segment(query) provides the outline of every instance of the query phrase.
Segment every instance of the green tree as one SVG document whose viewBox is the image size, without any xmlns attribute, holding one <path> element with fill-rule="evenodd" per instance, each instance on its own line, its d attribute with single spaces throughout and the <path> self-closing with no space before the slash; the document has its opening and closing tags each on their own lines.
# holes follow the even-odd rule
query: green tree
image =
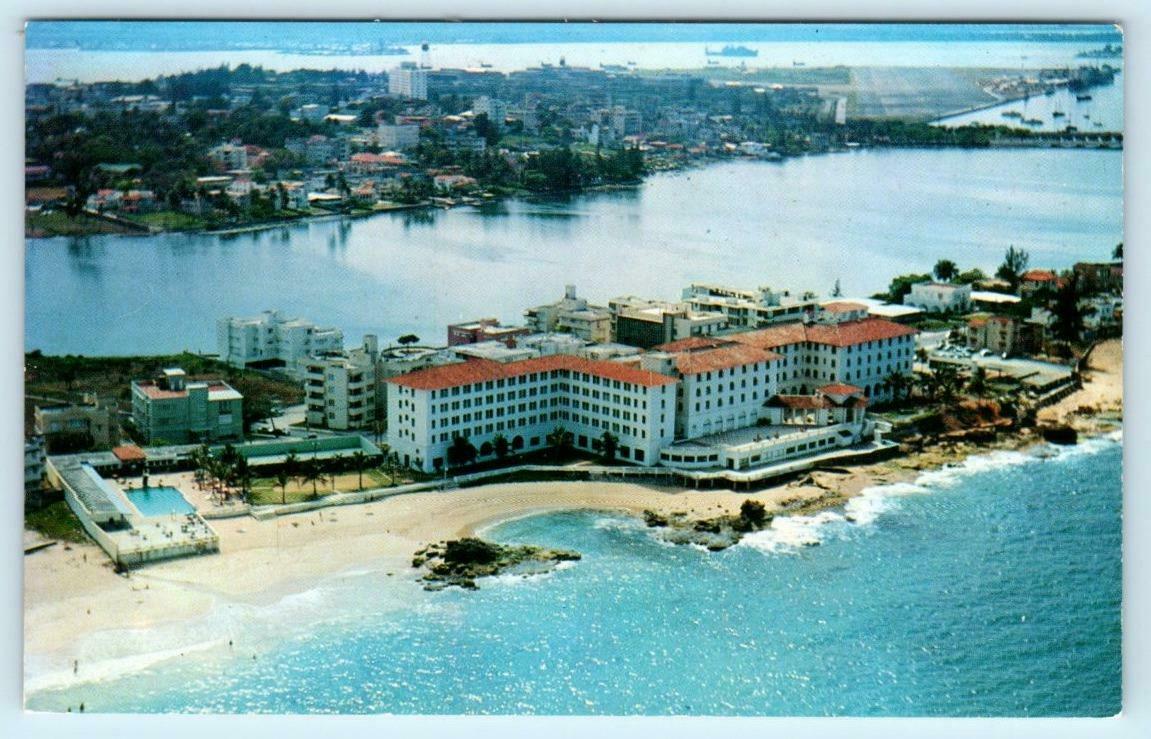
<svg viewBox="0 0 1151 739">
<path fill-rule="evenodd" d="M 1065 277 L 1063 283 L 1056 293 L 1052 307 L 1052 312 L 1054 320 L 1053 329 L 1056 338 L 1065 341 L 1072 342 L 1080 339 L 1084 326 L 1084 309 L 1080 304 L 1081 294 L 1079 276 L 1072 274 Z"/>
<path fill-rule="evenodd" d="M 546 440 L 553 453 L 556 458 L 561 458 L 566 456 L 571 450 L 574 440 L 573 434 L 562 426 L 557 426 L 547 435 Z"/>
<path fill-rule="evenodd" d="M 1005 253 L 1004 260 L 997 270 L 996 275 L 999 279 L 1009 282 L 1013 288 L 1018 286 L 1020 275 L 1026 270 L 1029 263 L 1029 254 L 1025 250 L 1016 249 L 1012 244 Z"/>
<path fill-rule="evenodd" d="M 446 454 L 449 467 L 459 467 L 464 466 L 474 461 L 478 453 L 476 447 L 468 440 L 467 436 L 461 435 L 455 435 L 451 445 L 447 450 Z"/>
<path fill-rule="evenodd" d="M 358 450 L 350 455 L 352 463 L 358 474 L 358 490 L 363 490 L 363 472 L 366 464 L 367 456 L 362 450 Z"/>
<path fill-rule="evenodd" d="M 972 284 L 986 279 L 986 275 L 980 268 L 975 268 L 961 272 L 957 275 L 954 281 L 960 284 Z"/>
<path fill-rule="evenodd" d="M 318 461 L 314 459 L 309 459 L 301 465 L 298 475 L 304 484 L 311 483 L 313 488 L 312 499 L 318 499 L 318 485 L 327 480 L 327 475 Z"/>
<path fill-rule="evenodd" d="M 282 492 L 281 499 L 281 504 L 286 504 L 286 486 L 293 478 L 283 466 L 281 469 L 277 471 L 274 478 L 275 482 L 275 485 L 280 487 Z"/>
<path fill-rule="evenodd" d="M 935 265 L 933 269 L 933 273 L 936 279 L 942 282 L 949 282 L 953 280 L 958 273 L 958 267 L 954 261 L 947 259 L 940 259 Z"/>
<path fill-rule="evenodd" d="M 593 448 L 600 453 L 604 462 L 610 463 L 614 461 L 618 450 L 618 437 L 606 430 L 601 437 L 593 441 Z"/>
<path fill-rule="evenodd" d="M 508 456 L 510 449 L 510 445 L 508 439 L 502 434 L 498 434 L 492 441 L 495 453 L 498 459 L 503 460 Z"/>
<path fill-rule="evenodd" d="M 1123 261 L 1123 242 L 1119 242 L 1115 247 L 1112 253 L 1112 257 L 1114 260 Z"/>
<path fill-rule="evenodd" d="M 987 380 L 986 369 L 981 366 L 977 366 L 972 372 L 967 384 L 967 388 L 970 393 L 978 397 L 982 397 L 987 390 Z"/>
<path fill-rule="evenodd" d="M 913 284 L 931 282 L 932 276 L 928 274 L 908 274 L 898 276 L 892 279 L 887 294 L 882 297 L 893 303 L 902 303 L 904 297 L 910 293 Z"/>
<path fill-rule="evenodd" d="M 406 346 L 414 344 L 417 344 L 420 340 L 418 336 L 414 334 L 406 334 L 397 338 L 397 342 L 402 346 Z"/>
</svg>

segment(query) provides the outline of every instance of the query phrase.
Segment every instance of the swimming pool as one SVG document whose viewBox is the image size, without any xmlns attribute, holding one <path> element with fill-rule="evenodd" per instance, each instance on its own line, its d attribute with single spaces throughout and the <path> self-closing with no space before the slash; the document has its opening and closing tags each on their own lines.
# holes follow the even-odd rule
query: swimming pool
<svg viewBox="0 0 1151 739">
<path fill-rule="evenodd" d="M 185 499 L 177 488 L 166 486 L 159 486 L 126 491 L 127 497 L 141 515 L 148 517 L 165 516 L 172 514 L 183 514 L 195 512 L 195 508 Z"/>
</svg>

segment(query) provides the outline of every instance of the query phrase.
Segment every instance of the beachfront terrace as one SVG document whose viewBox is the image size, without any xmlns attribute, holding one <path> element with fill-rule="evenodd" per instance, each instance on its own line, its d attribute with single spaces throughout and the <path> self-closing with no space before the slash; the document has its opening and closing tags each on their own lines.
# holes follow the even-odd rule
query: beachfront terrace
<svg viewBox="0 0 1151 739">
<path fill-rule="evenodd" d="M 808 455 L 852 446 L 869 437 L 878 437 L 876 422 L 869 421 L 840 423 L 825 425 L 803 425 L 791 424 L 753 427 L 723 432 L 676 443 L 660 451 L 660 465 L 687 470 L 721 469 L 746 470 L 778 463 Z"/>
</svg>

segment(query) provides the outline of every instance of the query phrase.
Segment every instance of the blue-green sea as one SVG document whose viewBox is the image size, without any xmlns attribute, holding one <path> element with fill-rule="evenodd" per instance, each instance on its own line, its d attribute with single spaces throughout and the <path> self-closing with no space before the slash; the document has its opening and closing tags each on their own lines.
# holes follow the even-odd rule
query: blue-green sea
<svg viewBox="0 0 1151 739">
<path fill-rule="evenodd" d="M 584 559 L 543 576 L 495 578 L 475 592 L 426 593 L 403 578 L 367 566 L 270 605 L 221 607 L 183 637 L 201 643 L 132 669 L 84 669 L 86 676 L 33 685 L 26 704 L 33 710 L 65 710 L 85 702 L 87 712 L 201 712 L 469 714 L 1108 716 L 1121 709 L 1121 433 L 1071 446 L 992 452 L 900 484 L 870 489 L 842 510 L 786 519 L 721 553 L 664 544 L 637 519 L 592 512 L 555 513 L 508 521 L 484 532 L 489 538 L 577 549 Z M 159 638 L 125 630 L 109 639 Z M 218 646 L 225 636 L 236 641 L 231 649 Z"/>
</svg>

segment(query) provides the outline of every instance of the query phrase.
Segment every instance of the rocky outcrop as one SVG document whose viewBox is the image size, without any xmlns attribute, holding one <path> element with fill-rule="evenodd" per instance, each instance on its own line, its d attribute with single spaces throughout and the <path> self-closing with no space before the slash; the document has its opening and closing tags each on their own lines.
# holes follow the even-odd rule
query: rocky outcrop
<svg viewBox="0 0 1151 739">
<path fill-rule="evenodd" d="M 580 560 L 582 555 L 574 551 L 547 549 L 535 546 L 505 546 L 472 537 L 435 544 L 416 552 L 412 562 L 414 568 L 427 568 L 422 578 L 425 590 L 441 590 L 453 586 L 473 590 L 478 589 L 476 579 L 506 573 L 521 574 L 525 576 L 547 572 L 561 562 Z"/>
<path fill-rule="evenodd" d="M 1067 445 L 1073 445 L 1077 443 L 1078 439 L 1078 433 L 1076 429 L 1068 425 L 1052 425 L 1039 428 L 1044 440 L 1054 444 Z"/>
<path fill-rule="evenodd" d="M 760 502 L 748 499 L 742 504 L 739 515 L 725 515 L 712 518 L 691 520 L 684 513 L 674 513 L 666 516 L 650 510 L 644 511 L 643 518 L 648 527 L 663 529 L 660 537 L 672 544 L 693 544 L 702 546 L 711 551 L 720 551 L 738 543 L 744 534 L 764 529 L 771 524 L 773 517 Z"/>
</svg>

